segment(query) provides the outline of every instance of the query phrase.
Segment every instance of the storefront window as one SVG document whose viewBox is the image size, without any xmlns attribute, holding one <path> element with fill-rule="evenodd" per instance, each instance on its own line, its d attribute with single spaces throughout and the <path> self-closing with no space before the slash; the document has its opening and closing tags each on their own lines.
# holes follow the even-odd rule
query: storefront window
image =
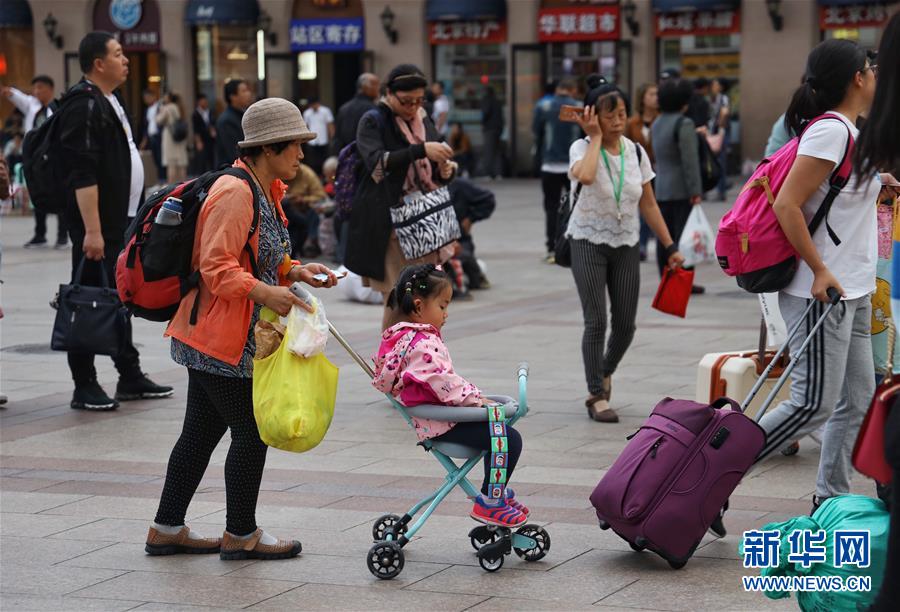
<svg viewBox="0 0 900 612">
<path fill-rule="evenodd" d="M 701 77 L 711 78 L 722 77 L 738 79 L 740 70 L 740 34 L 729 35 L 707 35 L 685 36 L 679 38 L 663 39 L 660 44 L 660 70 L 675 68 L 681 71 L 683 77 L 693 79 Z"/>
<path fill-rule="evenodd" d="M 216 113 L 222 112 L 226 106 L 223 97 L 223 89 L 226 82 L 235 79 L 241 79 L 247 82 L 252 91 L 258 91 L 258 60 L 256 26 L 224 25 L 210 25 L 196 27 L 194 41 L 195 45 L 196 71 L 198 84 L 197 91 L 204 93 L 215 106 Z"/>
<path fill-rule="evenodd" d="M 436 79 L 444 85 L 445 93 L 451 101 L 450 121 L 462 123 L 474 146 L 482 145 L 481 122 L 481 101 L 484 95 L 485 86 L 491 86 L 502 106 L 506 109 L 508 92 L 506 72 L 506 45 L 498 43 L 488 44 L 448 44 L 435 46 L 435 69 Z"/>
<path fill-rule="evenodd" d="M 549 43 L 547 46 L 549 58 L 549 79 L 559 79 L 567 77 L 572 77 L 578 80 L 580 85 L 583 78 L 591 74 L 600 74 L 612 82 L 620 83 L 624 80 L 624 76 L 619 69 L 617 59 L 617 43 L 613 41 L 579 41 L 581 42 Z"/>
<path fill-rule="evenodd" d="M 865 49 L 874 50 L 878 49 L 881 33 L 881 28 L 875 27 L 864 27 L 860 28 L 847 28 L 826 30 L 824 33 L 824 39 L 845 39 L 852 40 L 856 42 Z"/>
</svg>

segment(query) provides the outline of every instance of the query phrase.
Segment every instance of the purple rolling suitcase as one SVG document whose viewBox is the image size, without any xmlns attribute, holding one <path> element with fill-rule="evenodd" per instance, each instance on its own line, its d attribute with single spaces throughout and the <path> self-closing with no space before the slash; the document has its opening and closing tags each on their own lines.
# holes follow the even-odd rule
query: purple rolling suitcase
<svg viewBox="0 0 900 612">
<path fill-rule="evenodd" d="M 626 447 L 598 484 L 590 498 L 603 529 L 611 528 L 636 550 L 648 549 L 660 555 L 675 569 L 683 567 L 691 557 L 709 527 L 765 444 L 765 433 L 759 425 L 742 413 L 742 406 L 727 397 L 710 404 L 667 398 L 659 403 L 639 430 L 630 436 Z M 757 422 L 772 403 L 814 335 L 839 299 L 835 291 L 830 303 L 756 415 Z M 787 346 L 787 341 L 744 401 L 744 408 L 750 404 Z M 806 319 L 804 315 L 789 335 L 789 341 L 797 334 Z M 811 301 L 806 314 L 810 313 L 815 302 Z"/>
</svg>

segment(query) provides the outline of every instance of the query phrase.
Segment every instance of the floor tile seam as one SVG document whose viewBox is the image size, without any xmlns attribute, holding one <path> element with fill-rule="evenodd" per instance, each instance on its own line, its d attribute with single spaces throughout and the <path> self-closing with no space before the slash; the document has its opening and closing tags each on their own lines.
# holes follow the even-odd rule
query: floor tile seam
<svg viewBox="0 0 900 612">
<path fill-rule="evenodd" d="M 604 596 L 595 602 L 591 604 L 592 606 L 596 605 L 601 602 L 605 599 L 623 590 L 640 581 L 640 578 L 637 578 L 619 588 L 618 588 Z"/>
<path fill-rule="evenodd" d="M 596 548 L 591 548 L 570 558 L 546 570 L 546 573 L 549 574 L 569 563 L 575 560 L 596 550 Z M 552 544 L 552 535 L 551 537 L 551 546 Z M 543 528 L 550 526 L 549 524 Z"/>
<path fill-rule="evenodd" d="M 459 564 L 442 564 L 446 566 L 436 572 L 427 576 L 425 576 L 404 586 L 399 589 L 401 591 L 407 591 L 411 593 L 420 592 L 447 594 L 446 592 L 434 591 L 423 589 L 411 589 L 411 587 L 428 579 L 433 578 L 455 567 L 459 567 Z M 468 595 L 480 595 L 482 594 L 464 593 Z"/>
<path fill-rule="evenodd" d="M 117 542 L 99 541 L 94 540 L 93 543 L 102 543 L 104 545 L 97 548 L 80 553 L 72 557 L 51 563 L 49 567 L 54 567 L 80 558 L 87 555 L 104 550 L 117 545 Z M 101 568 L 72 565 L 74 567 L 80 567 L 84 569 L 109 569 L 117 572 L 120 568 Z M 89 540 L 66 540 L 70 542 L 92 542 Z"/>
<path fill-rule="evenodd" d="M 47 539 L 66 532 L 72 530 L 77 529 L 103 521 L 106 518 L 97 518 L 97 519 L 89 521 L 88 522 L 73 526 L 67 528 L 56 532 L 45 535 L 43 538 Z M 68 516 L 66 515 L 44 515 L 47 516 Z M 33 514 L 28 516 L 34 516 Z"/>
<path fill-rule="evenodd" d="M 106 571 L 122 572 L 116 575 L 106 578 L 94 583 L 79 588 L 63 594 L 62 597 L 79 597 L 75 594 L 81 591 L 98 586 L 102 584 L 133 572 L 133 570 L 103 570 Z M 114 598 L 102 598 L 93 597 L 99 599 L 116 599 Z M 96 567 L 91 569 L 97 569 Z"/>
<path fill-rule="evenodd" d="M 243 607 L 240 609 L 251 609 L 270 600 L 287 594 L 311 583 L 300 583 L 295 586 L 282 592 L 263 599 Z"/>
<path fill-rule="evenodd" d="M 416 589 L 409 592 L 411 592 L 458 596 L 458 595 L 479 596 L 483 597 L 484 593 L 476 593 L 456 591 L 438 591 L 430 589 Z M 541 602 L 549 602 L 560 603 L 562 600 L 555 598 L 538 597 L 532 596 L 524 599 L 528 599 L 532 601 Z M 534 573 L 530 570 L 504 569 L 503 572 L 515 572 Z M 587 604 L 586 599 L 581 602 L 566 602 L 569 603 L 582 603 Z M 405 590 L 413 585 L 408 585 L 400 590 Z M 454 565 L 453 567 L 464 567 L 468 568 L 472 566 L 458 566 Z M 524 598 L 512 596 L 509 598 L 515 598 L 522 599 Z M 427 577 L 430 578 L 437 574 Z"/>
<path fill-rule="evenodd" d="M 485 598 L 461 610 L 461 612 L 466 612 L 488 601 L 494 597 L 492 596 L 486 596 Z"/>
<path fill-rule="evenodd" d="M 37 512 L 31 513 L 32 514 L 42 515 L 49 512 L 48 511 L 57 509 L 74 503 L 78 503 L 97 496 L 92 494 L 67 494 L 70 495 L 75 495 L 79 496 L 79 499 L 73 500 L 48 508 L 43 509 Z M 44 495 L 67 495 L 63 493 L 44 493 Z M 46 514 L 48 515 L 59 516 L 54 514 Z"/>
</svg>

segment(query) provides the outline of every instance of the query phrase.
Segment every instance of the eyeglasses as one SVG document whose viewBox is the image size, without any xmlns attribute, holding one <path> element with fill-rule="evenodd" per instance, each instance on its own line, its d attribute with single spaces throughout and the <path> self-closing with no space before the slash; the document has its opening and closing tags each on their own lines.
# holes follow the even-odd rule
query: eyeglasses
<svg viewBox="0 0 900 612">
<path fill-rule="evenodd" d="M 872 71 L 874 76 L 877 78 L 878 74 L 878 66 L 877 64 L 873 64 L 868 67 Z"/>
<path fill-rule="evenodd" d="M 417 106 L 423 106 L 425 99 L 424 97 L 412 98 L 402 98 L 396 95 L 393 95 L 401 105 L 407 108 Z"/>
</svg>

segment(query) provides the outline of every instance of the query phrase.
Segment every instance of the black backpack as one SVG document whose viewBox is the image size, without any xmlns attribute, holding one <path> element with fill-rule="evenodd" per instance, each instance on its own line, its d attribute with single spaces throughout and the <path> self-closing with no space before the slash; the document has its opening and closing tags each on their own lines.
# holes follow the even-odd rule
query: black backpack
<svg viewBox="0 0 900 612">
<path fill-rule="evenodd" d="M 187 139 L 188 135 L 188 127 L 186 122 L 182 119 L 178 119 L 173 123 L 172 128 L 172 135 L 174 142 L 178 143 L 182 142 Z"/>
<path fill-rule="evenodd" d="M 703 134 L 697 133 L 699 159 L 702 189 L 704 193 L 713 189 L 717 186 L 722 175 L 723 170 L 719 162 L 718 157 L 712 150 Z M 680 128 L 683 122 L 690 118 L 682 116 L 676 121 L 674 134 L 676 146 L 678 144 Z"/>
<path fill-rule="evenodd" d="M 63 154 L 60 144 L 59 134 L 62 117 L 73 100 L 85 95 L 103 96 L 96 86 L 86 82 L 81 82 L 64 95 L 60 101 L 52 104 L 53 113 L 39 128 L 28 131 L 23 142 L 23 170 L 31 202 L 36 210 L 46 213 L 60 214 L 65 208 L 65 175 L 61 160 Z"/>
</svg>

